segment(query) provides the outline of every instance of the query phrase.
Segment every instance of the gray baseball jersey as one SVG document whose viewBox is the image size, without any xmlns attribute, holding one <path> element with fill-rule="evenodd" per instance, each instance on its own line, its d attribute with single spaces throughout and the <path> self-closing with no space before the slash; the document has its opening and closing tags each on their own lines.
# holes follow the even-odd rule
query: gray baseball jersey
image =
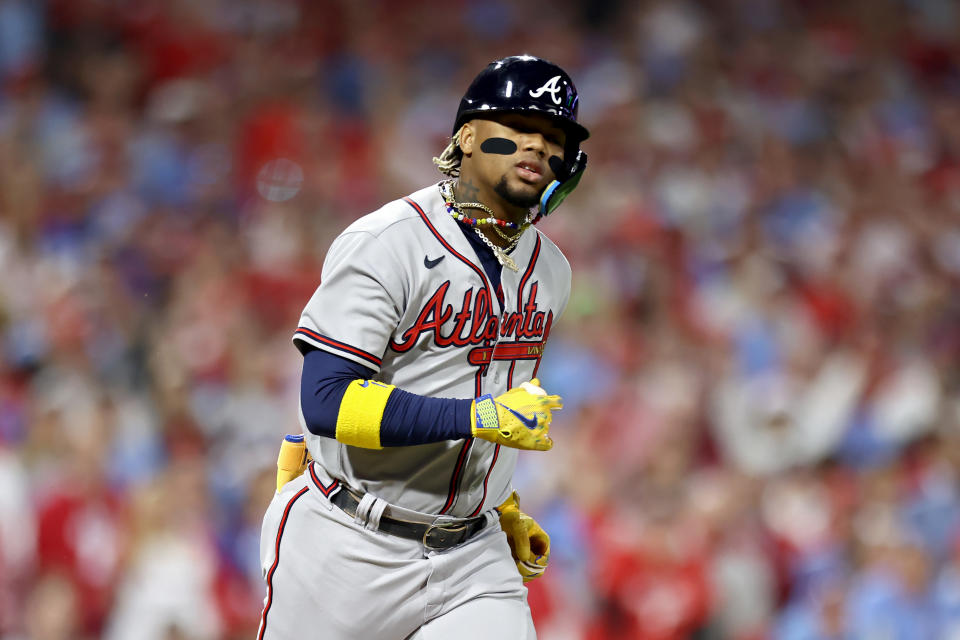
<svg viewBox="0 0 960 640">
<path fill-rule="evenodd" d="M 496 396 L 536 375 L 552 323 L 560 316 L 569 299 L 571 275 L 569 264 L 556 246 L 534 227 L 527 230 L 511 254 L 520 270 L 501 270 L 502 306 L 475 251 L 445 207 L 437 185 L 432 185 L 363 217 L 346 229 L 331 245 L 323 267 L 321 283 L 304 310 L 294 339 L 373 368 L 377 379 L 413 393 L 434 397 L 473 398 L 489 392 Z M 424 513 L 466 518 L 496 507 L 508 497 L 518 450 L 475 439 L 372 450 L 348 446 L 330 438 L 311 435 L 300 416 L 309 451 L 331 482 L 337 479 L 400 507 Z"/>
</svg>

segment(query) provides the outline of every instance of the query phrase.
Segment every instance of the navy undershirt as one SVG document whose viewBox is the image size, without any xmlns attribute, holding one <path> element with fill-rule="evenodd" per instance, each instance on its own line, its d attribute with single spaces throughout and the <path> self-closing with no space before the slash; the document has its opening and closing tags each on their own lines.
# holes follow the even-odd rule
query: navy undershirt
<svg viewBox="0 0 960 640">
<path fill-rule="evenodd" d="M 473 247 L 480 261 L 483 268 L 491 282 L 500 304 L 501 311 L 504 306 L 504 296 L 501 281 L 501 277 L 502 267 L 493 252 L 477 235 L 472 228 L 458 222 L 458 226 Z"/>
<path fill-rule="evenodd" d="M 394 389 L 387 401 L 381 423 L 380 438 L 381 446 L 396 446 L 415 445 L 470 437 L 472 399 L 432 398 Z M 301 386 L 301 407 L 308 430 L 315 435 L 335 438 L 337 419 L 342 398 L 349 384 L 356 379 L 374 379 L 375 371 L 365 366 L 326 351 L 314 349 L 305 352 Z"/>
<path fill-rule="evenodd" d="M 394 388 L 387 401 L 380 427 L 381 446 L 408 446 L 470 437 L 472 399 L 432 398 Z M 308 430 L 315 435 L 335 438 L 337 418 L 343 396 L 349 384 L 356 379 L 373 379 L 376 372 L 368 367 L 326 351 L 310 348 L 300 341 L 298 345 L 305 354 L 301 384 L 301 407 Z M 493 252 L 469 226 L 457 225 L 473 247 L 495 291 L 502 309 L 505 304 L 501 281 L 502 267 Z"/>
</svg>

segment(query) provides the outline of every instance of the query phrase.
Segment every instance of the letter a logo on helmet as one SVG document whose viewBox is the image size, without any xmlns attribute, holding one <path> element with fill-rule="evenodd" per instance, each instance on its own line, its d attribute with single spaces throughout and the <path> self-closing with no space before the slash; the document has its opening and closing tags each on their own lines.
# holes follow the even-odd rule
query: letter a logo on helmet
<svg viewBox="0 0 960 640">
<path fill-rule="evenodd" d="M 545 93 L 550 93 L 552 101 L 556 104 L 561 104 L 562 100 L 558 95 L 562 90 L 562 86 L 559 86 L 560 76 L 556 75 L 549 80 L 542 86 L 535 90 L 530 90 L 529 93 L 531 97 L 537 98 L 541 96 Z"/>
</svg>

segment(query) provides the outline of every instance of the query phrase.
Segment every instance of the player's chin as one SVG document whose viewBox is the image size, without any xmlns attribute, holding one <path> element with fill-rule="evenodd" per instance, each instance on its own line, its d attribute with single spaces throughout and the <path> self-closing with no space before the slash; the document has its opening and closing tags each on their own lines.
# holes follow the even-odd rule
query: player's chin
<svg viewBox="0 0 960 640">
<path fill-rule="evenodd" d="M 509 177 L 505 176 L 497 186 L 496 190 L 498 194 L 511 204 L 519 207 L 530 208 L 538 204 L 540 195 L 546 183 L 542 179 L 534 183 L 519 179 L 515 176 Z"/>
</svg>

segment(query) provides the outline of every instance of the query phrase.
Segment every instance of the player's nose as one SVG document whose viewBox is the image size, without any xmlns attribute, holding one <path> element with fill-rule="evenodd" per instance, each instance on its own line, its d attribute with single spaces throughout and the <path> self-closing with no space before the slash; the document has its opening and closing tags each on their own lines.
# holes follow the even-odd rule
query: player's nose
<svg viewBox="0 0 960 640">
<path fill-rule="evenodd" d="M 524 134 L 521 146 L 524 151 L 531 151 L 535 152 L 539 155 L 545 155 L 547 146 L 545 138 L 541 133 L 535 132 L 528 132 Z"/>
</svg>

